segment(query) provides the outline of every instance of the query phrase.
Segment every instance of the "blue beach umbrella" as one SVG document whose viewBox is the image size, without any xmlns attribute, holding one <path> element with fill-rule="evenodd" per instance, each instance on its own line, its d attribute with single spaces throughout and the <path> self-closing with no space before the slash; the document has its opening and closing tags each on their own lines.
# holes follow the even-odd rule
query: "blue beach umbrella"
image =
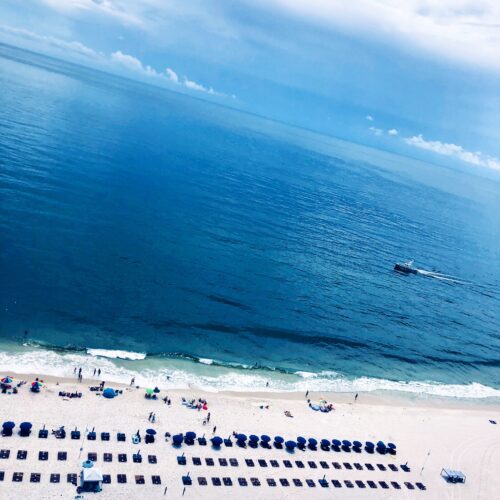
<svg viewBox="0 0 500 500">
<path fill-rule="evenodd" d="M 25 430 L 30 430 L 32 427 L 32 423 L 28 422 L 22 422 L 20 425 L 20 429 Z"/>
<path fill-rule="evenodd" d="M 146 434 L 151 435 L 156 435 L 156 430 L 149 428 L 151 429 L 147 429 L 146 432 L 145 430 Z"/>
<path fill-rule="evenodd" d="M 213 436 L 215 437 L 211 438 L 212 445 L 215 447 L 220 447 L 223 442 L 223 440 L 222 438 L 218 436 Z"/>
<path fill-rule="evenodd" d="M 343 440 L 342 443 L 342 445 L 348 448 L 352 446 L 351 442 L 348 440 Z"/>
<path fill-rule="evenodd" d="M 12 384 L 13 380 L 10 376 L 3 377 L 0 381 L 2 384 Z"/>
<path fill-rule="evenodd" d="M 174 445 L 181 445 L 184 439 L 182 434 L 177 434 L 172 437 L 172 442 L 173 440 Z"/>
<path fill-rule="evenodd" d="M 249 437 L 249 441 L 253 442 L 257 442 L 259 441 L 259 437 L 256 435 L 250 435 Z"/>
<path fill-rule="evenodd" d="M 353 441 L 353 446 L 356 448 L 360 448 L 362 447 L 362 443 L 359 441 Z"/>
<path fill-rule="evenodd" d="M 285 442 L 285 446 L 287 450 L 293 450 L 297 445 L 298 444 L 294 441 L 290 440 Z"/>
<path fill-rule="evenodd" d="M 7 421 L 3 423 L 2 427 L 5 429 L 13 429 L 15 427 L 15 423 L 11 421 Z"/>
<path fill-rule="evenodd" d="M 318 444 L 316 439 L 314 438 L 309 438 L 308 441 L 309 446 L 314 447 L 318 446 L 316 445 Z"/>
<path fill-rule="evenodd" d="M 377 444 L 377 447 L 383 449 L 387 448 L 386 447 L 385 443 L 381 441 L 380 440 Z"/>
<path fill-rule="evenodd" d="M 371 448 L 371 449 L 375 448 L 375 444 L 373 442 L 367 441 L 365 444 L 366 448 Z"/>
<path fill-rule="evenodd" d="M 275 443 L 282 444 L 284 442 L 284 438 L 281 436 L 275 436 L 274 441 Z"/>
<path fill-rule="evenodd" d="M 340 447 L 342 444 L 342 442 L 341 441 L 337 439 L 333 439 L 332 441 L 332 445 L 336 447 Z"/>
<path fill-rule="evenodd" d="M 324 447 L 329 447 L 330 445 L 330 441 L 327 439 L 322 439 L 321 442 L 321 446 Z"/>
<path fill-rule="evenodd" d="M 116 395 L 114 389 L 110 388 L 106 388 L 103 392 L 103 397 L 109 399 L 111 399 L 115 397 Z"/>
<path fill-rule="evenodd" d="M 304 437 L 300 436 L 298 436 L 296 442 L 297 440 L 298 445 L 305 445 L 306 443 L 306 439 Z"/>
<path fill-rule="evenodd" d="M 196 433 L 192 431 L 188 431 L 190 432 L 186 432 L 185 437 L 186 440 L 193 441 L 196 437 Z"/>
<path fill-rule="evenodd" d="M 269 443 L 271 441 L 271 437 L 267 435 L 261 435 L 261 441 L 265 443 Z"/>
<path fill-rule="evenodd" d="M 389 449 L 394 450 L 397 448 L 395 444 L 393 443 L 388 443 L 387 446 Z"/>
<path fill-rule="evenodd" d="M 83 462 L 82 465 L 83 468 L 92 468 L 94 464 L 94 462 L 90 460 L 87 460 Z"/>
<path fill-rule="evenodd" d="M 247 440 L 247 436 L 245 434 L 239 433 L 241 434 L 237 434 L 237 441 L 244 442 Z"/>
</svg>

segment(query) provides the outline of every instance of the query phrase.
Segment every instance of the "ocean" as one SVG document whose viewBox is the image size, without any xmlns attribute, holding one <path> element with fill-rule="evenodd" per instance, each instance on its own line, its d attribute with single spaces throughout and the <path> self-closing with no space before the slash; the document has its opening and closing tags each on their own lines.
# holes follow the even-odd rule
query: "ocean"
<svg viewBox="0 0 500 500">
<path fill-rule="evenodd" d="M 100 366 L 108 380 L 129 381 L 134 374 L 139 382 L 177 386 L 195 385 L 211 390 L 324 390 L 357 391 L 390 390 L 468 398 L 500 397 L 500 183 L 479 175 L 430 164 L 317 134 L 155 87 L 0 44 L 0 370 L 72 376 L 74 367 L 83 365 L 85 374 Z M 403 275 L 393 271 L 394 263 L 414 257 L 418 275 Z"/>
</svg>

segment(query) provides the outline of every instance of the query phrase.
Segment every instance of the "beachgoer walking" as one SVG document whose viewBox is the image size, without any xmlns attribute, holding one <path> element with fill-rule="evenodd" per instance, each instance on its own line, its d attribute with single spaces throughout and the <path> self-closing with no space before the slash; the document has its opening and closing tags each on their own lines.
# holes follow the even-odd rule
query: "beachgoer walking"
<svg viewBox="0 0 500 500">
<path fill-rule="evenodd" d="M 307 389 L 305 397 L 307 398 L 309 393 L 309 389 L 308 391 Z"/>
<path fill-rule="evenodd" d="M 269 382 L 266 382 L 266 387 L 269 387 Z"/>
<path fill-rule="evenodd" d="M 216 431 L 216 426 L 214 426 L 213 431 L 214 435 Z"/>
<path fill-rule="evenodd" d="M 74 369 L 73 373 L 75 374 L 77 369 L 75 366 Z"/>
<path fill-rule="evenodd" d="M 133 386 L 135 382 L 135 378 L 134 376 L 131 380 L 130 386 Z"/>
<path fill-rule="evenodd" d="M 207 417 L 207 422 L 211 421 L 210 420 L 210 417 L 211 415 L 209 411 Z"/>
<path fill-rule="evenodd" d="M 164 495 L 166 495 L 166 494 L 168 487 L 167 485 L 164 490 Z"/>
<path fill-rule="evenodd" d="M 148 421 L 152 422 L 151 421 L 153 415 L 153 412 L 150 412 L 148 419 Z"/>
<path fill-rule="evenodd" d="M 93 375 L 95 376 L 96 374 L 96 370 L 94 367 Z"/>
<path fill-rule="evenodd" d="M 100 378 L 101 373 L 101 369 L 98 369 L 98 375 Z"/>
<path fill-rule="evenodd" d="M 355 394 L 354 402 L 356 402 L 358 398 L 358 393 Z"/>
</svg>

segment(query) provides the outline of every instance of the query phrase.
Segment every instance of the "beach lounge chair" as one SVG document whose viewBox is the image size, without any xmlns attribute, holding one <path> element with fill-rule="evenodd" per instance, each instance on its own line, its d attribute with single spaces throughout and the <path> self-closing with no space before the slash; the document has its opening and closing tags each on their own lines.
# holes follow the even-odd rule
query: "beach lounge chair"
<svg viewBox="0 0 500 500">
<path fill-rule="evenodd" d="M 88 455 L 88 460 L 93 462 L 97 462 L 97 453 L 93 452 L 89 452 Z"/>
<path fill-rule="evenodd" d="M 277 486 L 276 481 L 272 478 L 268 478 L 266 479 L 268 486 L 272 487 L 276 487 Z"/>
<path fill-rule="evenodd" d="M 242 487 L 247 487 L 248 485 L 248 483 L 246 479 L 247 478 L 239 477 L 238 480 L 239 485 Z"/>
<path fill-rule="evenodd" d="M 307 462 L 310 468 L 315 469 L 317 468 L 317 466 L 315 462 L 313 461 L 309 461 Z"/>
<path fill-rule="evenodd" d="M 117 433 L 117 441 L 120 442 L 125 442 L 126 440 L 126 434 L 124 433 Z"/>
<path fill-rule="evenodd" d="M 369 463 L 365 463 L 365 465 L 366 469 L 370 471 L 374 471 L 375 469 L 373 465 Z"/>
<path fill-rule="evenodd" d="M 321 487 L 326 488 L 330 487 L 329 486 L 329 484 L 327 480 L 323 478 L 323 479 L 318 480 L 319 483 Z"/>
<path fill-rule="evenodd" d="M 308 486 L 312 488 L 316 487 L 316 486 L 315 482 L 311 479 L 306 479 L 305 481 Z"/>
<path fill-rule="evenodd" d="M 100 436 L 102 441 L 109 441 L 110 439 L 110 433 L 106 432 L 101 432 Z"/>
<path fill-rule="evenodd" d="M 5 473 L 4 471 L 0 471 L 0 481 L 4 481 L 5 477 Z"/>
<path fill-rule="evenodd" d="M 290 483 L 289 483 L 288 479 L 284 478 L 280 478 L 279 480 L 281 485 L 284 487 L 289 487 Z"/>
<path fill-rule="evenodd" d="M 295 462 L 297 467 L 302 469 L 303 468 L 305 467 L 303 462 L 299 460 L 296 460 Z"/>
<path fill-rule="evenodd" d="M 207 466 L 213 466 L 215 465 L 214 462 L 213 458 L 206 458 L 205 461 Z"/>
<path fill-rule="evenodd" d="M 142 463 L 142 455 L 138 454 L 140 453 L 136 453 L 132 455 L 133 461 L 135 463 Z"/>
<path fill-rule="evenodd" d="M 161 477 L 158 475 L 153 475 L 151 476 L 152 480 L 152 484 L 157 485 L 161 485 Z"/>
<path fill-rule="evenodd" d="M 286 468 L 292 468 L 293 466 L 290 460 L 284 460 L 283 463 Z"/>
<path fill-rule="evenodd" d="M 41 474 L 39 473 L 31 473 L 30 478 L 30 482 L 33 483 L 39 483 L 41 479 Z"/>
<path fill-rule="evenodd" d="M 327 462 L 325 461 L 320 461 L 320 466 L 324 469 L 329 469 L 329 466 Z"/>
<path fill-rule="evenodd" d="M 67 452 L 63 451 L 59 451 L 57 454 L 57 460 L 60 461 L 66 461 L 67 459 Z"/>
<path fill-rule="evenodd" d="M 343 464 L 344 468 L 348 470 L 352 470 L 352 468 L 353 468 L 351 464 L 347 462 L 343 462 Z"/>
<path fill-rule="evenodd" d="M 107 474 L 103 474 L 103 484 L 111 484 L 111 475 Z"/>
<path fill-rule="evenodd" d="M 12 481 L 15 482 L 22 482 L 23 478 L 23 472 L 14 472 L 13 474 Z"/>
<path fill-rule="evenodd" d="M 376 464 L 378 469 L 381 471 L 386 471 L 386 467 L 382 464 Z"/>
<path fill-rule="evenodd" d="M 143 475 L 135 475 L 135 483 L 138 484 L 142 485 L 145 484 L 145 479 Z"/>
<path fill-rule="evenodd" d="M 398 471 L 398 467 L 396 465 L 392 464 L 388 464 L 389 469 L 392 471 L 396 472 Z"/>
<path fill-rule="evenodd" d="M 423 483 L 419 482 L 418 482 L 414 484 L 416 485 L 416 486 L 419 490 L 424 491 L 427 489 L 425 485 Z"/>
<path fill-rule="evenodd" d="M 126 484 L 127 482 L 127 478 L 126 474 L 117 474 L 117 482 L 120 484 Z"/>
<path fill-rule="evenodd" d="M 401 487 L 398 482 L 395 481 L 391 481 L 391 485 L 394 486 L 392 487 L 398 490 L 402 488 Z"/>
<path fill-rule="evenodd" d="M 377 486 L 375 482 L 371 480 L 368 480 L 367 483 L 370 488 L 375 489 L 377 488 Z"/>
<path fill-rule="evenodd" d="M 230 477 L 223 477 L 223 484 L 226 486 L 231 486 L 233 485 L 232 481 Z"/>
<path fill-rule="evenodd" d="M 199 445 L 201 446 L 205 446 L 207 445 L 207 441 L 206 438 L 202 437 L 201 437 L 197 439 Z"/>
<path fill-rule="evenodd" d="M 252 486 L 257 486 L 255 487 L 261 486 L 261 483 L 259 479 L 254 477 L 250 478 L 250 479 Z"/>
<path fill-rule="evenodd" d="M 91 441 L 95 441 L 97 436 L 96 432 L 92 431 L 87 434 L 87 440 Z"/>
<path fill-rule="evenodd" d="M 201 458 L 197 457 L 192 457 L 192 459 L 193 465 L 197 466 L 201 466 L 202 462 L 201 463 Z"/>
<path fill-rule="evenodd" d="M 103 456 L 103 461 L 108 463 L 111 462 L 112 462 L 112 454 L 110 453 L 104 453 Z"/>
<path fill-rule="evenodd" d="M 332 483 L 335 488 L 341 488 L 342 486 L 341 482 L 338 480 L 334 480 L 336 479 L 332 480 Z"/>
<path fill-rule="evenodd" d="M 358 487 L 362 489 L 366 488 L 366 487 L 363 481 L 359 480 L 356 480 L 355 482 Z"/>
<path fill-rule="evenodd" d="M 157 459 L 156 455 L 148 455 L 148 463 L 151 464 L 157 464 Z"/>
<path fill-rule="evenodd" d="M 6 449 L 2 449 L 1 451 L 0 449 L 0 459 L 8 459 L 10 456 L 10 450 Z"/>
<path fill-rule="evenodd" d="M 353 464 L 357 471 L 358 470 L 363 470 L 363 466 L 359 463 L 355 463 Z"/>
<path fill-rule="evenodd" d="M 41 429 L 40 431 L 39 429 L 38 437 L 41 439 L 46 439 L 48 436 L 48 430 L 46 429 Z"/>
<path fill-rule="evenodd" d="M 80 431 L 76 430 L 71 431 L 70 436 L 71 439 L 74 440 L 79 440 L 81 438 L 81 434 Z"/>
<path fill-rule="evenodd" d="M 279 467 L 279 464 L 277 460 L 270 460 L 270 463 L 272 467 L 277 468 Z"/>
<path fill-rule="evenodd" d="M 447 482 L 456 484 L 457 483 L 465 483 L 466 479 L 466 477 L 462 472 L 455 470 L 447 469 L 443 468 L 440 475 L 444 478 Z"/>
<path fill-rule="evenodd" d="M 215 486 L 221 486 L 222 483 L 219 477 L 212 477 L 211 480 L 212 480 L 212 484 Z"/>
<path fill-rule="evenodd" d="M 343 469 L 342 468 L 342 467 L 340 463 L 336 462 L 332 462 L 333 467 L 337 470 Z"/>
<path fill-rule="evenodd" d="M 235 458 L 230 458 L 229 461 L 230 465 L 234 467 L 238 467 L 239 465 L 238 460 Z"/>
<path fill-rule="evenodd" d="M 399 467 L 405 472 L 409 472 L 411 471 L 410 467 L 405 464 L 403 464 Z"/>
<path fill-rule="evenodd" d="M 17 455 L 17 459 L 20 460 L 26 460 L 27 456 L 27 451 L 25 450 L 18 450 Z"/>
<path fill-rule="evenodd" d="M 60 483 L 60 474 L 58 473 L 51 473 L 50 476 L 50 483 Z"/>
<path fill-rule="evenodd" d="M 198 482 L 200 486 L 206 486 L 208 484 L 207 481 L 206 477 L 201 476 L 199 477 L 198 478 Z"/>
<path fill-rule="evenodd" d="M 186 476 L 182 476 L 182 482 L 184 486 L 187 486 L 192 485 L 192 478 L 188 475 L 184 475 Z"/>
<path fill-rule="evenodd" d="M 125 454 L 118 454 L 118 462 L 123 463 L 127 462 L 127 455 Z"/>
<path fill-rule="evenodd" d="M 228 466 L 228 463 L 226 459 L 224 458 L 220 458 L 218 459 L 220 466 L 224 466 L 224 467 Z"/>
<path fill-rule="evenodd" d="M 348 480 L 344 480 L 344 484 L 345 484 L 347 488 L 354 488 L 354 483 L 353 485 L 352 481 Z"/>
<path fill-rule="evenodd" d="M 232 441 L 230 440 L 232 439 L 227 438 L 225 439 L 224 440 L 224 445 L 227 447 L 232 447 L 233 445 Z"/>
<path fill-rule="evenodd" d="M 404 482 L 405 486 L 410 490 L 414 490 L 415 488 L 413 484 L 409 482 Z"/>
<path fill-rule="evenodd" d="M 49 455 L 47 451 L 40 451 L 38 456 L 38 460 L 41 461 L 47 461 L 49 456 Z"/>
<path fill-rule="evenodd" d="M 67 476 L 67 483 L 68 483 L 72 484 L 76 486 L 77 484 L 77 474 L 73 473 L 68 473 Z"/>
<path fill-rule="evenodd" d="M 255 465 L 253 460 L 251 459 L 245 459 L 245 462 L 248 467 L 254 467 Z"/>
<path fill-rule="evenodd" d="M 261 467 L 266 467 L 268 466 L 266 460 L 264 459 L 258 459 L 258 462 Z"/>
<path fill-rule="evenodd" d="M 303 485 L 302 481 L 300 479 L 296 478 L 293 479 L 294 486 L 298 487 L 302 487 Z"/>
<path fill-rule="evenodd" d="M 379 485 L 380 485 L 382 489 L 389 489 L 389 485 L 384 481 L 379 481 Z"/>
</svg>

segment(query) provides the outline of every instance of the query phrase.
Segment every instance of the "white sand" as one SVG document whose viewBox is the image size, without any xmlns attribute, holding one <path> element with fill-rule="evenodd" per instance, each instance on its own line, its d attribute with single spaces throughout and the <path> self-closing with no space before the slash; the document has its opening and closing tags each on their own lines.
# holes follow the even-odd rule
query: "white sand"
<svg viewBox="0 0 500 500">
<path fill-rule="evenodd" d="M 18 425 L 24 420 L 34 423 L 32 436 L 24 439 L 17 435 L 17 426 L 13 437 L 0 437 L 0 449 L 11 449 L 10 459 L 0 461 L 0 471 L 5 471 L 5 479 L 0 485 L 0 499 L 75 498 L 76 488 L 65 481 L 67 472 L 79 472 L 88 452 L 97 452 L 97 466 L 106 474 L 112 474 L 112 484 L 104 486 L 100 495 L 84 494 L 84 498 L 181 498 L 183 490 L 181 476 L 189 472 L 195 481 L 186 488 L 185 496 L 191 498 L 286 498 L 291 497 L 386 498 L 499 499 L 500 483 L 500 406 L 461 403 L 438 400 L 418 401 L 361 394 L 357 402 L 353 405 L 353 395 L 309 394 L 313 402 L 323 398 L 334 403 L 336 410 L 328 415 L 308 409 L 304 394 L 248 393 L 203 393 L 199 391 L 168 391 L 173 403 L 170 407 L 160 401 L 145 400 L 143 390 L 124 388 L 124 394 L 109 401 L 88 390 L 89 381 L 60 380 L 59 385 L 47 377 L 45 387 L 40 394 L 32 394 L 25 385 L 17 395 L 0 394 L 0 421 L 13 420 Z M 214 424 L 218 434 L 225 438 L 235 431 L 250 434 L 282 435 L 286 439 L 295 439 L 299 434 L 306 437 L 394 442 L 398 447 L 397 456 L 313 451 L 297 451 L 292 455 L 283 450 L 225 448 L 215 451 L 209 446 L 183 446 L 179 451 L 163 440 L 166 430 L 173 434 L 191 430 L 211 438 Z M 399 464 L 407 462 L 412 472 L 334 470 L 333 462 Z M 385 489 L 333 488 L 332 479 L 399 481 L 402 490 Z M 201 425 L 207 413 L 188 409 L 181 405 L 181 396 L 208 399 L 211 416 L 210 425 Z M 468 476 L 465 485 L 448 485 L 440 476 L 441 467 L 458 468 Z M 158 432 L 155 444 L 132 445 L 129 437 L 139 429 L 141 433 L 153 426 Z M 38 430 L 45 424 L 49 430 L 65 425 L 68 435 L 64 441 L 51 436 L 45 440 L 38 438 Z M 85 435 L 85 429 L 94 427 L 98 435 L 97 441 L 72 441 L 68 432 L 76 426 Z M 237 477 L 259 477 L 261 487 L 239 487 Z M 211 483 L 211 476 L 232 477 L 233 487 L 215 487 Z M 81 399 L 65 400 L 57 395 L 60 390 L 72 391 L 77 389 L 84 393 Z M 278 478 L 302 479 L 304 487 L 282 487 Z M 269 466 L 248 468 L 244 458 L 266 459 Z M 427 491 L 409 491 L 404 485 L 404 481 L 425 483 Z M 239 459 L 239 467 L 223 467 L 218 464 L 218 457 Z M 285 459 L 305 461 L 306 468 L 284 468 Z M 133 464 L 131 455 L 139 449 L 143 456 L 143 464 Z M 61 472 L 61 484 L 49 484 L 49 474 Z M 23 483 L 12 483 L 12 472 L 24 472 Z M 29 475 L 33 472 L 41 473 L 41 483 L 30 484 Z M 116 473 L 127 473 L 127 485 L 117 484 Z M 144 474 L 146 485 L 135 485 L 134 474 Z M 188 466 L 179 466 L 175 458 L 185 452 Z M 102 442 L 98 434 L 103 431 L 111 432 L 110 442 Z M 67 462 L 57 461 L 57 451 L 68 451 Z M 49 451 L 49 461 L 38 461 L 38 451 Z M 317 481 L 325 475 L 329 482 L 329 489 L 322 489 Z M 153 466 L 147 462 L 147 454 L 156 454 L 159 463 Z M 15 458 L 19 449 L 29 451 L 26 461 Z M 117 431 L 126 432 L 127 442 L 119 443 L 116 439 Z M 103 463 L 103 452 L 113 453 L 113 463 Z M 162 485 L 151 485 L 152 474 L 161 475 Z M 117 453 L 127 453 L 128 463 L 118 463 Z M 206 467 L 204 457 L 214 457 L 216 467 Z M 204 487 L 198 485 L 197 476 L 206 476 L 209 484 Z M 152 410 L 157 414 L 157 423 L 150 424 L 147 417 Z M 203 466 L 193 466 L 192 456 L 202 457 Z M 275 478 L 278 484 L 274 489 L 266 484 L 267 477 Z M 305 484 L 305 479 L 314 479 L 316 486 L 313 490 Z M 328 471 L 318 466 L 321 459 L 330 464 Z M 279 461 L 279 469 L 269 465 L 271 458 Z M 259 402 L 269 402 L 269 410 L 259 408 Z M 307 460 L 316 462 L 318 469 L 310 469 Z M 285 409 L 291 411 L 295 418 L 284 416 Z M 27 374 L 14 379 L 33 380 Z M 488 419 L 498 420 L 499 425 L 492 425 Z"/>
</svg>

